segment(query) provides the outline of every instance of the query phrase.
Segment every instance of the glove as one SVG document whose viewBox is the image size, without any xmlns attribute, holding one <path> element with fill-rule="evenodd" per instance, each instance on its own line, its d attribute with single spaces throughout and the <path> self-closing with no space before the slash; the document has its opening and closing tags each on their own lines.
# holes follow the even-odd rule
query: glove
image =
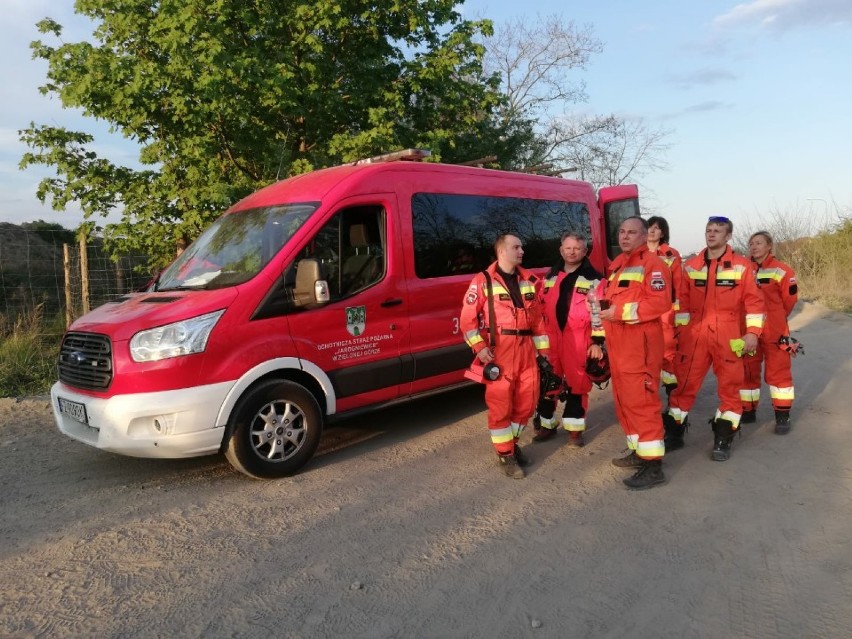
<svg viewBox="0 0 852 639">
<path fill-rule="evenodd" d="M 799 354 L 804 354 L 804 347 L 797 339 L 791 336 L 781 336 L 777 344 L 780 350 L 790 353 L 791 357 L 795 357 Z"/>
</svg>

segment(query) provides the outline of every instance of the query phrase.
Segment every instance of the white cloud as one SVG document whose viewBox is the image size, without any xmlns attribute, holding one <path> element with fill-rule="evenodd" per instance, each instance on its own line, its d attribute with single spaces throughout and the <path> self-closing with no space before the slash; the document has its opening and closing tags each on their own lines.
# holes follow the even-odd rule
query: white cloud
<svg viewBox="0 0 852 639">
<path fill-rule="evenodd" d="M 736 80 L 737 76 L 733 72 L 723 69 L 706 68 L 683 74 L 673 74 L 668 77 L 668 81 L 677 87 L 682 89 L 686 89 L 698 86 L 706 86 L 718 84 L 718 83 Z"/>
<path fill-rule="evenodd" d="M 852 2 L 848 0 L 750 0 L 752 1 L 736 5 L 728 12 L 714 18 L 713 24 L 721 28 L 756 25 L 775 30 L 789 30 L 804 27 L 837 25 L 852 26 Z"/>
</svg>

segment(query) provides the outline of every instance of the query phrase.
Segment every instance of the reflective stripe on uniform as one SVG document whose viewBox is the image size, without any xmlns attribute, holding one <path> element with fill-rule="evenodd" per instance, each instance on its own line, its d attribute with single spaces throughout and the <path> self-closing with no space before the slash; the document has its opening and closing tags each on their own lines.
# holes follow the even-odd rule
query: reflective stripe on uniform
<svg viewBox="0 0 852 639">
<path fill-rule="evenodd" d="M 756 314 L 752 313 L 750 314 L 746 314 L 746 328 L 760 328 L 764 327 L 765 315 L 761 313 Z"/>
<path fill-rule="evenodd" d="M 644 266 L 632 266 L 623 269 L 619 274 L 618 281 L 631 281 L 642 282 L 644 279 Z"/>
<path fill-rule="evenodd" d="M 680 410 L 679 408 L 674 407 L 670 407 L 668 413 L 674 419 L 677 424 L 681 424 L 685 423 L 688 415 L 688 412 Z"/>
<path fill-rule="evenodd" d="M 662 383 L 666 385 L 673 384 L 677 384 L 677 379 L 675 374 L 665 370 L 661 370 L 661 379 Z"/>
<path fill-rule="evenodd" d="M 577 432 L 584 431 L 586 427 L 585 419 L 584 417 L 576 418 L 566 417 L 562 417 L 562 424 L 563 428 L 567 431 L 573 432 Z"/>
<path fill-rule="evenodd" d="M 702 281 L 707 281 L 707 274 L 706 267 L 700 269 L 696 269 L 691 266 L 687 265 L 684 267 L 684 271 L 691 280 Z"/>
<path fill-rule="evenodd" d="M 677 312 L 675 315 L 675 326 L 685 326 L 689 324 L 690 318 L 690 313 L 686 312 Z"/>
<path fill-rule="evenodd" d="M 638 302 L 626 302 L 623 306 L 622 314 L 621 319 L 624 322 L 638 322 Z"/>
<path fill-rule="evenodd" d="M 727 411 L 721 412 L 717 408 L 715 419 L 727 420 L 731 422 L 734 429 L 738 429 L 741 415 L 737 413 L 731 411 Z"/>
<path fill-rule="evenodd" d="M 723 270 L 717 271 L 716 277 L 717 281 L 721 279 L 726 280 L 740 280 L 742 277 L 746 267 L 740 264 L 737 264 Z"/>
<path fill-rule="evenodd" d="M 501 444 L 511 442 L 514 440 L 514 436 L 512 426 L 510 425 L 503 428 L 490 430 L 491 440 L 493 444 Z"/>
<path fill-rule="evenodd" d="M 465 333 L 464 336 L 465 342 L 471 347 L 484 341 L 478 329 L 474 329 Z"/>
<path fill-rule="evenodd" d="M 626 437 L 627 444 L 627 448 L 632 451 L 636 451 L 637 447 L 638 439 L 638 434 L 634 434 L 628 435 Z"/>
<path fill-rule="evenodd" d="M 581 275 L 578 275 L 575 284 L 575 289 L 580 290 L 588 291 L 592 285 L 592 281 L 587 279 Z"/>
<path fill-rule="evenodd" d="M 770 279 L 779 282 L 785 277 L 785 273 L 783 269 L 779 268 L 773 268 L 769 269 L 765 268 L 760 268 L 757 273 L 757 277 L 759 280 L 766 279 Z"/>
<path fill-rule="evenodd" d="M 740 389 L 739 393 L 741 401 L 745 402 L 749 402 L 758 403 L 760 396 L 760 388 L 756 389 Z"/>
<path fill-rule="evenodd" d="M 499 283 L 494 281 L 491 288 L 495 295 L 509 295 L 508 290 Z M 486 285 L 483 289 L 483 293 L 486 298 L 488 295 L 488 288 Z"/>
<path fill-rule="evenodd" d="M 794 387 L 781 388 L 770 385 L 770 397 L 774 400 L 786 400 L 790 401 L 794 400 Z"/>
<path fill-rule="evenodd" d="M 535 293 L 535 288 L 534 284 L 530 282 L 525 280 L 526 281 L 520 281 L 519 284 L 520 291 L 522 295 L 527 295 Z"/>
<path fill-rule="evenodd" d="M 636 455 L 642 458 L 659 458 L 664 456 L 665 450 L 664 440 L 652 440 L 650 441 L 639 441 L 636 446 Z"/>
<path fill-rule="evenodd" d="M 558 277 L 559 276 L 553 276 L 553 277 L 546 279 L 544 283 L 544 288 L 545 292 L 550 290 L 555 284 Z"/>
<path fill-rule="evenodd" d="M 550 348 L 549 343 L 549 339 L 547 335 L 540 336 L 533 336 L 532 340 L 537 351 L 538 350 L 544 350 Z"/>
</svg>

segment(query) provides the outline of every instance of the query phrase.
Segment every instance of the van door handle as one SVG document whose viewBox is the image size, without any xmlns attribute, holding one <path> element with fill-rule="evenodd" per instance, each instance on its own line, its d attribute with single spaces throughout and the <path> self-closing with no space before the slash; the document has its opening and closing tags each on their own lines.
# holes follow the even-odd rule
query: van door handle
<svg viewBox="0 0 852 639">
<path fill-rule="evenodd" d="M 397 306 L 403 303 L 403 300 L 400 298 L 392 298 L 384 301 L 380 303 L 380 307 L 386 308 L 390 307 Z"/>
</svg>

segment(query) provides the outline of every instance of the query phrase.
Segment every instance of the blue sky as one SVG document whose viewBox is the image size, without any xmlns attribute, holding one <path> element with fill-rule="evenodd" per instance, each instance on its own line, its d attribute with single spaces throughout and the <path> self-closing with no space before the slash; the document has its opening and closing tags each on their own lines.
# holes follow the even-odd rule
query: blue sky
<svg viewBox="0 0 852 639">
<path fill-rule="evenodd" d="M 593 0 L 520 2 L 503 0 L 469 0 L 461 7 L 466 17 L 489 17 L 497 23 L 519 17 L 534 19 L 534 13 L 557 14 L 580 25 L 590 24 L 605 47 L 579 76 L 587 84 L 588 102 L 571 107 L 576 111 L 644 118 L 651 125 L 670 129 L 667 170 L 643 177 L 643 209 L 667 217 L 672 228 L 672 245 L 688 252 L 701 247 L 706 216 L 721 214 L 751 224 L 775 211 L 806 216 L 821 224 L 835 207 L 852 213 L 852 0 L 725 0 L 677 1 Z M 17 140 L 17 131 L 33 121 L 87 130 L 97 135 L 96 151 L 125 164 L 134 164 L 134 149 L 108 133 L 102 124 L 88 122 L 76 112 L 62 109 L 57 100 L 40 95 L 37 88 L 45 79 L 46 65 L 31 59 L 28 43 L 38 37 L 34 23 L 47 15 L 63 24 L 68 41 L 84 38 L 92 25 L 73 14 L 73 0 L 3 0 L 4 20 L 0 26 L 1 82 L 5 97 L 0 103 L 0 221 L 19 223 L 42 218 L 72 227 L 81 220 L 77 211 L 55 212 L 39 203 L 33 194 L 44 171 L 16 169 L 24 148 Z"/>
</svg>

